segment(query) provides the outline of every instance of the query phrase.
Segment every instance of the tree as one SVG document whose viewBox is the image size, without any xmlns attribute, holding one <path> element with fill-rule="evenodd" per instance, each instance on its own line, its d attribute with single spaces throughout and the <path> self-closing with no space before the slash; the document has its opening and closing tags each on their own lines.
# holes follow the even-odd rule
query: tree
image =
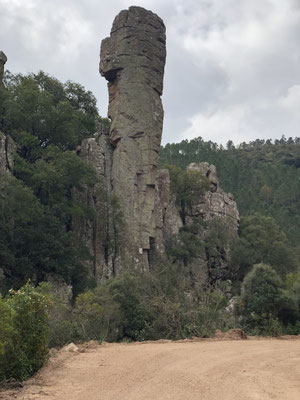
<svg viewBox="0 0 300 400">
<path fill-rule="evenodd" d="M 276 321 L 284 299 L 282 287 L 283 287 L 282 281 L 276 272 L 268 265 L 262 263 L 254 265 L 250 272 L 245 277 L 242 285 L 240 311 L 243 317 L 243 323 L 245 327 L 251 330 L 256 329 L 261 333 L 268 331 L 267 333 L 273 333 L 268 329 L 279 329 L 279 326 Z"/>
<path fill-rule="evenodd" d="M 92 93 L 85 91 L 81 85 L 68 81 L 65 85 L 41 71 L 37 74 L 31 74 L 24 76 L 20 74 L 14 75 L 7 73 L 5 81 L 7 95 L 3 105 L 4 109 L 3 124 L 2 130 L 7 134 L 10 134 L 17 143 L 21 145 L 20 151 L 23 157 L 27 159 L 27 142 L 30 137 L 36 138 L 36 144 L 44 148 L 50 145 L 54 145 L 59 147 L 64 150 L 68 149 L 72 150 L 86 137 L 91 136 L 95 131 L 95 125 L 96 121 L 99 117 L 96 105 L 96 100 Z"/>
<path fill-rule="evenodd" d="M 241 218 L 239 231 L 240 237 L 232 251 L 232 263 L 239 266 L 239 278 L 242 279 L 249 270 L 252 264 L 265 263 L 272 265 L 276 272 L 282 275 L 296 270 L 297 266 L 297 258 L 292 248 L 290 247 L 285 233 L 281 230 L 272 217 L 267 217 L 255 212 L 255 214 Z"/>
<path fill-rule="evenodd" d="M 88 257 L 88 253 L 84 245 L 76 243 L 73 232 L 66 230 L 63 219 L 56 215 L 52 208 L 44 206 L 33 193 L 31 189 L 15 178 L 8 176 L 1 184 L 0 215 L 0 264 L 6 276 L 4 292 L 10 287 L 19 287 L 30 278 L 34 277 L 37 282 L 44 280 L 49 273 L 59 274 L 64 277 L 66 281 L 75 284 L 75 292 L 79 283 L 84 284 L 86 273 L 83 263 Z"/>
<path fill-rule="evenodd" d="M 94 219 L 93 211 L 79 202 L 73 193 L 83 191 L 87 187 L 92 187 L 97 183 L 96 171 L 77 156 L 74 150 L 82 139 L 93 134 L 99 117 L 94 96 L 80 85 L 69 81 L 64 84 L 42 72 L 37 74 L 21 75 L 6 74 L 3 106 L 4 110 L 2 128 L 5 134 L 12 136 L 17 145 L 14 169 L 14 178 L 8 176 L 2 183 L 0 205 L 0 232 L 1 264 L 6 276 L 6 284 L 18 287 L 26 282 L 28 277 L 33 277 L 38 282 L 44 279 L 48 273 L 59 274 L 75 286 L 75 293 L 84 288 L 86 272 L 83 262 L 89 258 L 89 252 L 83 243 L 78 243 L 72 231 L 73 218 Z"/>
<path fill-rule="evenodd" d="M 194 202 L 198 200 L 199 194 L 203 194 L 209 187 L 209 182 L 207 178 L 198 171 L 188 170 L 183 170 L 180 168 L 173 166 L 165 166 L 169 169 L 171 185 L 171 189 L 176 196 L 176 204 L 178 208 L 183 224 L 185 225 L 186 221 L 185 222 L 187 212 Z"/>
</svg>

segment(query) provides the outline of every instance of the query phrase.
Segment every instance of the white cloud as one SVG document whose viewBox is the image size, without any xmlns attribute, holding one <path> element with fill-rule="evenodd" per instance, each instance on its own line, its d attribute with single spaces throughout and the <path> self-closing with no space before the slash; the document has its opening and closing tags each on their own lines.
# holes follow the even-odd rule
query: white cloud
<svg viewBox="0 0 300 400">
<path fill-rule="evenodd" d="M 259 137 L 280 137 L 284 132 L 286 136 L 299 135 L 299 114 L 300 54 L 299 50 L 300 32 L 300 0 L 137 0 L 134 3 L 152 10 L 163 18 L 167 28 L 167 60 L 163 101 L 165 111 L 164 142 L 202 135 L 207 139 L 225 143 L 229 138 L 236 142 L 253 140 Z M 107 90 L 105 80 L 99 76 L 98 69 L 100 41 L 109 34 L 114 17 L 122 10 L 132 5 L 131 0 L 84 0 L 0 0 L 0 28 L 1 48 L 8 56 L 7 68 L 15 72 L 30 72 L 42 69 L 62 80 L 71 79 L 81 83 L 96 94 L 101 114 L 105 114 L 107 107 Z"/>
<path fill-rule="evenodd" d="M 279 104 L 284 108 L 293 112 L 294 111 L 298 114 L 300 114 L 299 112 L 300 100 L 300 84 L 292 86 L 288 90 L 287 95 L 280 98 L 279 100 Z"/>
<path fill-rule="evenodd" d="M 210 141 L 221 143 L 225 145 L 229 137 L 235 143 L 241 143 L 245 134 L 250 134 L 246 131 L 250 128 L 245 123 L 245 117 L 247 110 L 242 107 L 235 107 L 224 110 L 217 111 L 207 115 L 199 113 L 189 119 L 190 126 L 182 135 L 182 139 L 191 139 L 200 136 L 206 140 L 212 140 Z"/>
</svg>

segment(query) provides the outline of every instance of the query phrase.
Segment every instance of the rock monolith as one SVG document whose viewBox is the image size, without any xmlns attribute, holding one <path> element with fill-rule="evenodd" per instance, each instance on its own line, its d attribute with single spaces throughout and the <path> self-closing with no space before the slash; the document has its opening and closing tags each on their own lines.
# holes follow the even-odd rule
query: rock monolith
<svg viewBox="0 0 300 400">
<path fill-rule="evenodd" d="M 123 227 L 116 225 L 116 231 L 122 229 L 122 235 L 126 237 L 126 242 L 120 249 L 118 269 L 125 263 L 132 265 L 142 270 L 146 270 L 149 265 L 149 253 L 155 245 L 155 219 L 154 210 L 155 206 L 158 153 L 161 141 L 163 118 L 163 109 L 161 100 L 166 52 L 166 46 L 165 27 L 163 21 L 155 14 L 140 7 L 130 7 L 129 10 L 122 10 L 114 20 L 110 36 L 102 41 L 101 50 L 100 73 L 108 80 L 109 102 L 108 116 L 111 120 L 109 139 L 114 148 L 112 156 L 111 171 L 111 179 L 112 193 L 118 197 L 123 215 Z"/>
</svg>

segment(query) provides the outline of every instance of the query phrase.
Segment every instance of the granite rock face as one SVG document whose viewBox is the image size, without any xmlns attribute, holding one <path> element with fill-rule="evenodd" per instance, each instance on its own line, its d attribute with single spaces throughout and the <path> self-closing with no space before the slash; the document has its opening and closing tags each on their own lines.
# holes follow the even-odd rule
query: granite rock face
<svg viewBox="0 0 300 400">
<path fill-rule="evenodd" d="M 109 129 L 107 125 L 99 124 L 97 132 L 94 137 L 83 140 L 80 147 L 77 149 L 77 153 L 82 160 L 95 168 L 98 180 L 98 182 L 94 188 L 87 187 L 83 192 L 76 192 L 74 195 L 78 201 L 90 207 L 94 212 L 94 218 L 82 220 L 73 220 L 73 229 L 76 233 L 79 240 L 83 240 L 87 246 L 92 257 L 90 261 L 86 262 L 90 278 L 94 278 L 97 284 L 115 274 L 114 265 L 115 264 L 116 252 L 111 243 L 115 242 L 114 221 L 114 215 L 108 201 L 111 191 L 111 165 L 113 148 L 109 141 Z"/>
<path fill-rule="evenodd" d="M 88 163 L 95 167 L 99 180 L 97 187 L 78 194 L 80 200 L 93 208 L 96 218 L 73 227 L 89 247 L 92 257 L 88 267 L 91 277 L 95 278 L 97 283 L 126 269 L 135 270 L 146 270 L 154 268 L 159 259 L 165 260 L 167 243 L 174 237 L 179 237 L 183 224 L 177 208 L 175 195 L 171 190 L 169 170 L 157 170 L 159 148 L 161 141 L 163 114 L 161 99 L 166 52 L 165 43 L 165 28 L 161 19 L 151 12 L 139 7 L 131 7 L 127 10 L 121 11 L 114 21 L 110 37 L 102 41 L 101 50 L 100 73 L 108 80 L 109 102 L 108 115 L 111 121 L 110 128 L 101 126 L 94 137 L 84 140 L 78 151 L 79 156 Z M 204 193 L 201 189 L 185 218 L 188 225 L 199 219 L 205 221 L 206 228 L 198 234 L 202 242 L 205 242 L 207 233 L 216 221 L 220 220 L 226 227 L 228 234 L 235 238 L 237 234 L 239 215 L 232 195 L 225 193 L 220 189 L 215 167 L 206 163 L 191 163 L 187 169 L 198 171 L 206 177 L 210 183 L 209 190 Z M 226 268 L 228 257 L 228 249 L 217 249 L 222 256 L 216 261 L 206 251 L 193 261 L 194 266 L 208 276 L 210 268 L 218 271 L 217 279 L 225 277 L 219 271 Z M 116 211 L 112 205 L 111 198 L 117 199 L 122 215 L 122 219 L 116 218 Z"/>
<path fill-rule="evenodd" d="M 195 170 L 207 177 L 210 183 L 210 189 L 202 196 L 200 196 L 196 203 L 192 205 L 190 217 L 196 217 L 200 216 L 204 221 L 210 222 L 218 218 L 222 220 L 227 224 L 229 233 L 234 237 L 237 236 L 239 220 L 239 214 L 236 203 L 232 194 L 230 193 L 226 193 L 220 188 L 216 172 L 216 167 L 213 165 L 209 165 L 206 161 L 201 163 L 192 163 L 186 168 L 189 170 Z"/>
<path fill-rule="evenodd" d="M 121 11 L 114 21 L 110 36 L 102 41 L 101 50 L 100 73 L 108 80 L 109 102 L 108 116 L 111 120 L 109 139 L 114 149 L 112 154 L 110 182 L 113 194 L 118 197 L 123 214 L 123 233 L 126 237 L 126 243 L 120 247 L 120 253 L 116 259 L 115 267 L 118 271 L 122 269 L 122 263 L 126 263 L 142 270 L 147 270 L 149 266 L 149 254 L 154 243 L 156 231 L 155 220 L 156 181 L 158 153 L 161 140 L 163 120 L 163 109 L 161 99 L 163 87 L 163 77 L 166 54 L 165 37 L 165 27 L 162 20 L 155 14 L 140 7 L 130 7 L 129 10 Z M 118 234 L 121 228 L 116 224 L 115 229 Z"/>
<path fill-rule="evenodd" d="M 199 191 L 188 210 L 185 218 L 186 228 L 203 220 L 203 226 L 198 233 L 194 233 L 202 243 L 203 249 L 191 262 L 189 268 L 201 275 L 203 280 L 213 284 L 218 280 L 226 280 L 231 278 L 231 272 L 229 266 L 229 254 L 230 250 L 227 245 L 218 245 L 211 251 L 212 247 L 207 241 L 213 229 L 218 236 L 224 234 L 228 240 L 236 238 L 238 234 L 239 215 L 236 203 L 233 197 L 230 193 L 226 193 L 220 188 L 215 166 L 209 165 L 206 161 L 201 163 L 192 163 L 186 169 L 191 170 L 198 171 L 207 178 L 210 184 L 207 192 Z M 169 170 L 159 170 L 157 176 L 157 186 L 156 221 L 157 232 L 156 237 L 156 252 L 163 258 L 168 240 L 180 240 L 180 228 L 184 226 L 175 203 L 176 199 L 170 188 Z"/>
<path fill-rule="evenodd" d="M 220 280 L 224 281 L 232 278 L 233 271 L 230 270 L 230 246 L 226 245 L 215 244 L 213 251 L 210 250 L 211 246 L 208 245 L 207 240 L 212 231 L 221 238 L 224 234 L 228 244 L 230 240 L 238 237 L 239 215 L 236 203 L 232 194 L 224 192 L 219 186 L 215 165 L 210 165 L 206 162 L 201 163 L 192 163 L 186 168 L 189 170 L 194 170 L 198 171 L 208 178 L 210 185 L 209 190 L 202 195 L 192 204 L 188 217 L 186 218 L 187 224 L 192 224 L 195 219 L 200 219 L 206 223 L 206 228 L 201 232 L 200 237 L 204 244 L 204 250 L 200 257 L 192 261 L 194 266 L 205 271 L 207 281 L 213 285 L 216 281 Z M 218 243 L 223 243 L 220 239 Z"/>
<path fill-rule="evenodd" d="M 178 233 L 183 224 L 175 204 L 176 199 L 170 188 L 170 184 L 169 169 L 160 169 L 157 174 L 156 185 L 155 219 L 156 230 L 155 241 L 155 249 L 158 256 L 162 258 L 165 256 L 165 244 L 171 236 Z"/>
<path fill-rule="evenodd" d="M 4 85 L 3 84 L 4 68 L 6 61 L 7 63 L 7 58 L 3 51 L 0 51 L 0 86 Z"/>
</svg>

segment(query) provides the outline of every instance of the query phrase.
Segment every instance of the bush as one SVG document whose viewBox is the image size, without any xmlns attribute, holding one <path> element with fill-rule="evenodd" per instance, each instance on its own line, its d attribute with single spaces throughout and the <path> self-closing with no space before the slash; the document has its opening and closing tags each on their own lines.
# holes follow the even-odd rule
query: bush
<svg viewBox="0 0 300 400">
<path fill-rule="evenodd" d="M 17 291 L 11 290 L 5 300 L 1 300 L 0 306 L 1 308 L 1 324 L 0 349 L 2 354 L 0 366 L 0 377 L 2 380 L 12 378 L 19 380 L 23 380 L 27 378 L 37 371 L 43 364 L 46 359 L 47 355 L 48 323 L 47 309 L 50 304 L 50 299 L 37 290 L 28 283 Z"/>
<path fill-rule="evenodd" d="M 282 333 L 282 326 L 277 317 L 285 301 L 284 293 L 282 288 L 283 284 L 279 276 L 269 265 L 261 264 L 256 264 L 249 273 L 245 276 L 242 287 L 240 303 L 236 311 L 242 315 L 242 324 L 245 329 L 255 334 L 259 334 L 276 335 Z"/>
<path fill-rule="evenodd" d="M 119 333 L 121 329 L 121 313 L 119 304 L 115 302 L 112 296 L 109 292 L 105 285 L 81 294 L 77 297 L 73 313 L 73 325 L 80 340 L 92 340 L 90 339 L 101 341 L 105 340 L 112 341 L 118 340 L 120 337 Z"/>
<path fill-rule="evenodd" d="M 0 296 L 0 357 L 0 383 L 5 377 L 5 368 L 7 355 L 13 350 L 16 333 L 13 322 L 14 312 L 11 306 L 4 300 Z"/>
</svg>

